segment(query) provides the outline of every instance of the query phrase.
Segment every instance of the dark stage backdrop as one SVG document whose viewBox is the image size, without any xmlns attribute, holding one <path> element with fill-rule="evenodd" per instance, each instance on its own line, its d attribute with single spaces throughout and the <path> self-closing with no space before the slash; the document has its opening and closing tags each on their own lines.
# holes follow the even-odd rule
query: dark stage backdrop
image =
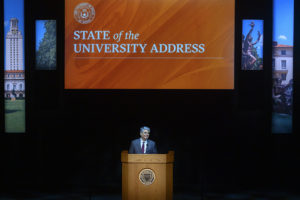
<svg viewBox="0 0 300 200">
<path fill-rule="evenodd" d="M 121 151 L 129 148 L 130 141 L 139 136 L 139 127 L 145 125 L 152 127 L 150 138 L 157 142 L 159 152 L 165 153 L 169 150 L 175 150 L 174 183 L 174 191 L 207 192 L 211 191 L 255 189 L 292 189 L 298 186 L 293 184 L 299 179 L 299 124 L 299 79 L 300 75 L 299 56 L 295 56 L 295 83 L 294 132 L 290 135 L 271 135 L 271 89 L 272 77 L 271 73 L 272 59 L 272 0 L 236 1 L 235 57 L 235 90 L 68 90 L 64 90 L 64 3 L 59 0 L 26 0 L 26 23 L 27 109 L 27 134 L 0 134 L 1 173 L 0 190 L 15 189 L 36 189 L 61 190 L 74 189 L 121 192 L 121 168 L 120 155 Z M 264 35 L 264 70 L 252 72 L 240 72 L 241 22 L 243 18 L 248 19 L 258 18 L 265 20 Z M 36 19 L 57 19 L 57 71 L 37 71 L 34 66 L 35 38 L 34 25 Z M 300 55 L 299 47 L 299 38 L 295 33 L 295 55 Z M 295 12 L 295 31 L 299 33 L 299 12 Z M 296 10 L 300 4 L 296 2 Z"/>
</svg>

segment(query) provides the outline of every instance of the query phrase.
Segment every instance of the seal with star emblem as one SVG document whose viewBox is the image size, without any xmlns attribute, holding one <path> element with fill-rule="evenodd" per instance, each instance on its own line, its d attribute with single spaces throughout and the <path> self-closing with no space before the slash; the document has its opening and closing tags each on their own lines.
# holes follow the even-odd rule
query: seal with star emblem
<svg viewBox="0 0 300 200">
<path fill-rule="evenodd" d="M 74 17 L 76 21 L 82 24 L 87 24 L 93 21 L 96 13 L 94 8 L 91 4 L 87 3 L 79 3 L 74 10 Z"/>
<path fill-rule="evenodd" d="M 155 174 L 153 170 L 149 169 L 143 169 L 139 174 L 139 178 L 141 182 L 145 185 L 151 185 L 155 180 Z"/>
</svg>

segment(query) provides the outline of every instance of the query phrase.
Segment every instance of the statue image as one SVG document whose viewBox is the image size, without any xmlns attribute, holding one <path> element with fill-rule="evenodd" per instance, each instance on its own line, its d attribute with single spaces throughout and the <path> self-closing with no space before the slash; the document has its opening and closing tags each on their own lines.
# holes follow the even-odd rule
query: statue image
<svg viewBox="0 0 300 200">
<path fill-rule="evenodd" d="M 261 37 L 261 34 L 258 30 L 258 37 L 256 41 L 254 42 L 253 43 L 253 38 L 251 35 L 251 34 L 253 31 L 255 25 L 254 22 L 251 22 L 250 24 L 251 28 L 249 32 L 246 37 L 246 39 L 244 35 L 242 35 L 242 69 L 247 70 L 254 70 L 256 69 L 255 64 L 257 60 L 257 58 L 253 55 L 254 45 L 255 45 L 260 41 Z"/>
</svg>

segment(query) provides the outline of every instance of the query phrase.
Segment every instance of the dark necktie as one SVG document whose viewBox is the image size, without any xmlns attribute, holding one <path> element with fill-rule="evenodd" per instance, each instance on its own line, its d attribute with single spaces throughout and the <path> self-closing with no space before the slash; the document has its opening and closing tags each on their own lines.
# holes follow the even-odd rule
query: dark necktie
<svg viewBox="0 0 300 200">
<path fill-rule="evenodd" d="M 144 143 L 146 142 L 143 142 L 142 147 L 142 153 L 144 153 Z"/>
</svg>

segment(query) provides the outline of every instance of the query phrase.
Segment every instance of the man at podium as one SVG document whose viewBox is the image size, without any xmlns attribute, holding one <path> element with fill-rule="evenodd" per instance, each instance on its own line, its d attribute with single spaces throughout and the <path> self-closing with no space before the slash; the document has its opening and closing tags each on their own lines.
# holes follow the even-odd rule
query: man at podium
<svg viewBox="0 0 300 200">
<path fill-rule="evenodd" d="M 136 139 L 132 141 L 129 150 L 128 154 L 157 154 L 157 150 L 155 142 L 149 139 L 148 140 L 150 133 L 150 128 L 146 126 L 144 126 L 140 128 L 140 138 Z"/>
</svg>

